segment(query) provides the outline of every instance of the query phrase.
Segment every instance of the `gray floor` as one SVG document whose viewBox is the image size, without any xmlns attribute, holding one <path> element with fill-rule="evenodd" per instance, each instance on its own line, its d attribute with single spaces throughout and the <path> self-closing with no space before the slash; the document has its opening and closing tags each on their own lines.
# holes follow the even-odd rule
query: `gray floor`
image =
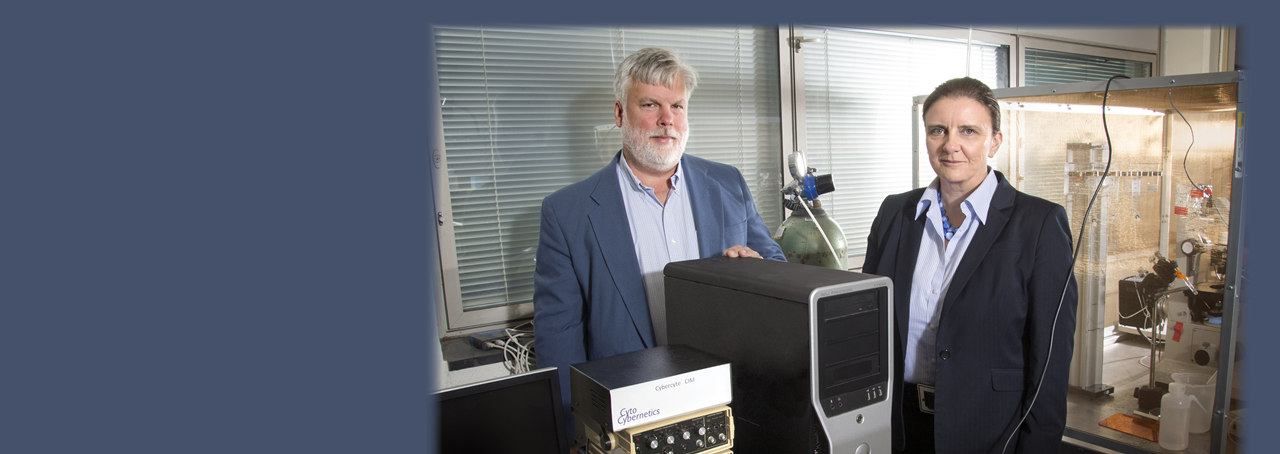
<svg viewBox="0 0 1280 454">
<path fill-rule="evenodd" d="M 1134 389 L 1149 384 L 1149 373 L 1145 359 L 1150 353 L 1150 344 L 1141 336 L 1116 332 L 1109 327 L 1103 345 L 1103 383 L 1114 387 L 1114 394 L 1098 397 L 1094 397 L 1087 393 L 1074 390 L 1068 394 L 1068 415 L 1067 426 L 1069 431 L 1074 430 L 1127 445 L 1125 452 L 1142 451 L 1161 453 L 1171 452 L 1192 453 L 1208 453 L 1212 434 L 1191 434 L 1189 446 L 1185 451 L 1170 451 L 1162 449 L 1158 444 L 1098 425 L 1099 422 L 1117 413 L 1133 414 L 1137 407 L 1137 400 L 1134 396 Z M 1062 453 L 1089 452 L 1065 445 Z M 1235 443 L 1228 443 L 1228 454 L 1235 453 Z M 1095 452 L 1113 452 L 1103 449 L 1096 449 Z"/>
</svg>

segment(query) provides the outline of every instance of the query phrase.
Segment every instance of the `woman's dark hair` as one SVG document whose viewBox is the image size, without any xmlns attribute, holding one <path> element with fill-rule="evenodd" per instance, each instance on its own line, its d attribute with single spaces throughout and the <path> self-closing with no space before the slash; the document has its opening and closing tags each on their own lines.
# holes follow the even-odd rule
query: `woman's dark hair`
<svg viewBox="0 0 1280 454">
<path fill-rule="evenodd" d="M 924 101 L 922 115 L 928 112 L 934 103 L 939 100 L 949 98 L 967 98 L 978 102 L 987 108 L 991 116 L 993 134 L 1000 131 L 1000 110 L 993 92 L 988 86 L 979 80 L 967 77 L 950 79 L 938 86 Z"/>
</svg>

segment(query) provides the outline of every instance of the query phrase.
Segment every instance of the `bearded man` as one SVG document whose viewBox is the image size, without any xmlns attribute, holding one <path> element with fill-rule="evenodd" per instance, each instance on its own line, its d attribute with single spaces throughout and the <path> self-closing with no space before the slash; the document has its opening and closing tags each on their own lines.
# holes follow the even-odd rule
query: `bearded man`
<svg viewBox="0 0 1280 454">
<path fill-rule="evenodd" d="M 615 73 L 615 124 L 622 129 L 623 149 L 601 170 L 544 198 L 541 211 L 540 238 L 535 261 L 534 324 L 538 367 L 558 366 L 566 415 L 570 415 L 569 365 L 666 344 L 666 326 L 663 269 L 666 263 L 715 256 L 762 258 L 786 261 L 758 213 L 745 179 L 737 168 L 683 154 L 688 136 L 688 100 L 697 83 L 697 73 L 669 50 L 646 47 L 625 58 Z"/>
</svg>

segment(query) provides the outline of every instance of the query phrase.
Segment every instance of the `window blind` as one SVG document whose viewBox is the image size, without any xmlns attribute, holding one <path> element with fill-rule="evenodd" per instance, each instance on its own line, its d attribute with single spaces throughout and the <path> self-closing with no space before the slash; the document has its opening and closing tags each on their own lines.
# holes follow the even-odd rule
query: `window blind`
<svg viewBox="0 0 1280 454">
<path fill-rule="evenodd" d="M 852 257 L 865 255 L 866 238 L 880 204 L 886 196 L 912 189 L 912 97 L 930 92 L 945 80 L 966 75 L 966 59 L 969 63 L 969 75 L 995 88 L 1008 86 L 1008 46 L 977 43 L 969 50 L 965 41 L 822 26 L 804 25 L 805 38 L 821 38 L 821 42 L 806 43 L 804 49 L 804 84 L 807 142 L 804 149 L 810 166 L 832 175 L 837 191 L 820 197 L 823 207 L 843 228 Z M 926 182 L 933 178 L 926 160 L 920 172 L 930 174 Z"/>
<path fill-rule="evenodd" d="M 1101 80 L 1105 80 L 1115 75 L 1122 75 L 1134 78 L 1151 77 L 1152 63 L 1146 62 L 1078 54 L 1041 49 L 1026 48 L 1024 62 L 1026 86 Z"/>
<path fill-rule="evenodd" d="M 690 134 L 685 153 L 736 166 L 746 177 L 764 220 L 773 228 L 781 221 L 781 206 L 775 194 L 782 180 L 778 170 L 781 145 L 776 30 L 735 27 L 686 29 L 614 27 L 610 28 L 438 26 L 434 28 L 448 181 L 447 206 L 454 220 L 452 241 L 442 241 L 441 248 L 456 248 L 458 280 L 444 285 L 458 288 L 464 310 L 470 311 L 531 301 L 541 201 L 553 191 L 591 175 L 609 162 L 621 147 L 621 131 L 613 125 L 613 72 L 623 58 L 641 48 L 655 46 L 674 50 L 699 72 L 699 84 L 689 100 Z"/>
</svg>

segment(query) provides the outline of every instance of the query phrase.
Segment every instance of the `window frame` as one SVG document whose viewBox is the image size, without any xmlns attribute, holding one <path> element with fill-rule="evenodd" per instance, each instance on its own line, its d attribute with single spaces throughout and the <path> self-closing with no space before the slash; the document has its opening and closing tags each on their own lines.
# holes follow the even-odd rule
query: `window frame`
<svg viewBox="0 0 1280 454">
<path fill-rule="evenodd" d="M 459 263 L 456 247 L 438 247 L 443 286 L 443 302 L 441 313 L 442 333 L 448 332 L 460 334 L 480 331 L 495 325 L 508 325 L 513 322 L 532 318 L 534 309 L 532 301 L 522 302 L 496 307 L 485 308 L 468 311 L 464 310 L 461 292 Z M 436 200 L 437 240 L 442 243 L 447 240 L 451 242 L 456 241 L 452 209 L 448 199 L 450 192 L 448 185 L 448 166 L 443 137 L 443 113 L 439 112 L 440 119 L 439 149 L 433 156 L 433 179 L 436 197 L 444 197 L 444 200 Z M 443 108 L 439 102 L 434 107 L 438 112 Z"/>
<path fill-rule="evenodd" d="M 1163 76 L 1158 53 L 1079 43 L 1020 35 L 1016 35 L 1017 41 L 1014 51 L 1017 56 L 1009 60 L 1016 66 L 1012 74 L 1016 75 L 1016 84 L 1011 81 L 1011 87 L 1025 87 L 1026 68 L 1025 66 L 1026 52 L 1028 48 L 1070 53 L 1091 56 L 1146 62 L 1152 65 L 1151 77 Z"/>
</svg>

